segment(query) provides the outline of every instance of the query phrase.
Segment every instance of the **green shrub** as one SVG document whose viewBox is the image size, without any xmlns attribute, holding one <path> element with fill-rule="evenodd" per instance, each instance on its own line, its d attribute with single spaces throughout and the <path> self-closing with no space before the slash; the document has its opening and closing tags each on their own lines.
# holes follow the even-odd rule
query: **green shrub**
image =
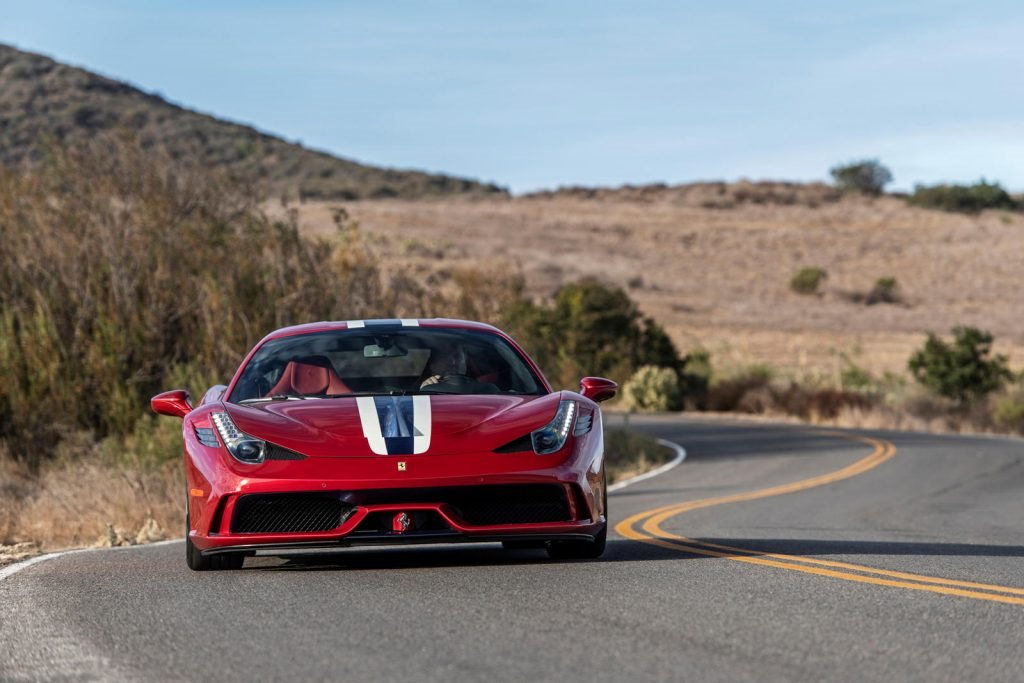
<svg viewBox="0 0 1024 683">
<path fill-rule="evenodd" d="M 941 184 L 932 186 L 917 185 L 907 201 L 912 205 L 953 212 L 976 213 L 986 209 L 1003 209 L 1012 210 L 1018 208 L 1017 202 L 997 183 L 988 183 L 983 179 L 972 185 Z"/>
<path fill-rule="evenodd" d="M 909 360 L 908 366 L 915 379 L 930 390 L 961 405 L 970 404 L 998 389 L 1012 376 L 1007 364 L 1007 358 L 1002 355 L 990 355 L 993 338 L 990 333 L 972 327 L 958 326 L 953 329 L 954 340 L 951 345 L 930 332 L 923 347 L 914 353 Z"/>
<path fill-rule="evenodd" d="M 866 391 L 875 387 L 877 383 L 874 377 L 865 369 L 849 361 L 842 369 L 840 373 L 840 385 L 843 390 Z"/>
<path fill-rule="evenodd" d="M 662 412 L 670 410 L 678 410 L 681 406 L 681 394 L 678 376 L 672 369 L 647 365 L 639 368 L 625 384 L 623 388 L 623 401 L 626 408 L 633 411 L 644 412 Z"/>
<path fill-rule="evenodd" d="M 680 385 L 683 396 L 693 399 L 698 399 L 706 393 L 710 385 L 713 373 L 711 354 L 707 350 L 698 348 L 685 356 L 683 360 L 683 369 L 680 379 Z"/>
<path fill-rule="evenodd" d="M 554 383 L 566 387 L 575 387 L 583 375 L 601 375 L 623 383 L 639 366 L 652 365 L 669 368 L 678 374 L 682 373 L 684 362 L 666 332 L 652 319 L 643 317 L 636 305 L 624 290 L 604 284 L 591 277 L 565 285 L 557 291 L 551 305 L 538 305 L 523 299 L 508 306 L 499 317 L 501 324 L 523 344 Z"/>
<path fill-rule="evenodd" d="M 875 195 L 881 194 L 886 184 L 892 182 L 892 175 L 888 168 L 883 165 L 877 160 L 863 160 L 833 167 L 829 172 L 840 189 Z"/>
<path fill-rule="evenodd" d="M 998 429 L 1020 433 L 1024 433 L 1024 394 L 1018 391 L 997 399 L 992 409 L 992 420 Z"/>
<path fill-rule="evenodd" d="M 808 295 L 817 293 L 820 286 L 827 277 L 827 271 L 818 267 L 804 267 L 794 274 L 790 281 L 790 289 L 799 294 Z"/>
<path fill-rule="evenodd" d="M 879 277 L 872 288 L 865 297 L 865 303 L 871 305 L 882 303 L 899 303 L 902 299 L 899 286 L 897 281 L 893 276 Z"/>
</svg>

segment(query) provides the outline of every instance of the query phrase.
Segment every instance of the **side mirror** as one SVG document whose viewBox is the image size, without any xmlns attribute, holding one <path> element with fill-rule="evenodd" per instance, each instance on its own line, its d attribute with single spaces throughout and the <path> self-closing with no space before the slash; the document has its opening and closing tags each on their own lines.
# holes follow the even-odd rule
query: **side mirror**
<svg viewBox="0 0 1024 683">
<path fill-rule="evenodd" d="M 158 414 L 182 418 L 192 410 L 188 392 L 180 389 L 161 393 L 151 398 L 151 409 Z"/>
<path fill-rule="evenodd" d="M 617 383 L 608 379 L 597 377 L 584 377 L 580 382 L 580 393 L 584 396 L 596 402 L 601 402 L 610 399 L 616 395 L 618 387 Z"/>
</svg>

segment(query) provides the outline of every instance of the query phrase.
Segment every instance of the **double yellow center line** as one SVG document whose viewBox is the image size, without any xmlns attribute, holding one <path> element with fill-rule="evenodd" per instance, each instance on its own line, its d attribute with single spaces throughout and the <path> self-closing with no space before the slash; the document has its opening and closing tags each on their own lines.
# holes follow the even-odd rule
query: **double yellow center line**
<svg viewBox="0 0 1024 683">
<path fill-rule="evenodd" d="M 871 567 L 851 563 L 760 551 L 717 544 L 689 538 L 666 531 L 660 526 L 667 520 L 677 515 L 697 509 L 788 494 L 850 478 L 876 467 L 894 456 L 897 450 L 891 442 L 838 432 L 821 432 L 829 435 L 862 442 L 872 447 L 870 454 L 845 467 L 822 475 L 785 484 L 741 493 L 678 503 L 636 514 L 620 522 L 615 528 L 616 532 L 629 539 L 684 552 L 856 582 L 902 588 L 1024 606 L 1024 588 L 1020 588 L 943 578 Z"/>
</svg>

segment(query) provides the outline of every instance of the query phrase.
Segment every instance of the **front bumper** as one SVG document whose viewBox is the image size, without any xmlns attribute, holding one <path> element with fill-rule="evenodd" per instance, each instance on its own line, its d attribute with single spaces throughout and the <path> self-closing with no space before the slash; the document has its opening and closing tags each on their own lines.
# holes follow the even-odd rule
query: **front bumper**
<svg viewBox="0 0 1024 683">
<path fill-rule="evenodd" d="M 306 460 L 269 462 L 257 467 L 241 465 L 197 443 L 186 434 L 186 475 L 189 487 L 189 535 L 195 547 L 206 555 L 217 552 L 360 545 L 545 539 L 583 539 L 595 537 L 607 523 L 603 502 L 604 468 L 600 438 L 575 439 L 575 444 L 553 455 L 476 453 L 369 458 L 310 458 Z M 310 530 L 259 529 L 259 525 L 241 526 L 236 523 L 246 497 L 303 496 L 335 497 L 351 508 L 333 524 Z M 561 515 L 481 514 L 468 509 L 466 492 L 488 492 L 510 487 L 543 487 L 558 491 L 565 508 Z M 389 528 L 389 518 L 404 512 L 417 522 L 400 534 Z"/>
<path fill-rule="evenodd" d="M 476 485 L 371 489 L 298 490 L 274 491 L 264 487 L 226 494 L 208 506 L 190 535 L 194 545 L 205 554 L 263 548 L 328 547 L 364 545 L 543 539 L 592 539 L 605 525 L 603 511 L 593 510 L 579 484 L 546 480 L 508 482 L 485 479 Z M 404 517 L 407 528 L 394 523 Z"/>
</svg>

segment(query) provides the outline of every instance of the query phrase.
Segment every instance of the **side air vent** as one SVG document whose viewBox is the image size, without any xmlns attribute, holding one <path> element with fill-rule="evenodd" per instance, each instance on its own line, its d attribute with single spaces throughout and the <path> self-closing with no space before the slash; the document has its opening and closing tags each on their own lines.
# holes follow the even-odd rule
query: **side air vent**
<svg viewBox="0 0 1024 683">
<path fill-rule="evenodd" d="M 493 450 L 494 453 L 499 453 L 533 452 L 533 447 L 531 434 L 527 434 Z"/>
<path fill-rule="evenodd" d="M 266 453 L 265 460 L 302 460 L 306 457 L 300 453 L 291 450 L 268 442 L 266 446 Z"/>
<path fill-rule="evenodd" d="M 573 433 L 574 436 L 581 436 L 586 434 L 591 430 L 593 419 L 593 412 L 589 413 L 581 413 L 577 418 Z"/>
<path fill-rule="evenodd" d="M 212 428 L 206 428 L 196 427 L 195 429 L 196 437 L 202 445 L 213 448 L 217 448 L 220 445 L 215 434 L 215 430 Z"/>
</svg>

